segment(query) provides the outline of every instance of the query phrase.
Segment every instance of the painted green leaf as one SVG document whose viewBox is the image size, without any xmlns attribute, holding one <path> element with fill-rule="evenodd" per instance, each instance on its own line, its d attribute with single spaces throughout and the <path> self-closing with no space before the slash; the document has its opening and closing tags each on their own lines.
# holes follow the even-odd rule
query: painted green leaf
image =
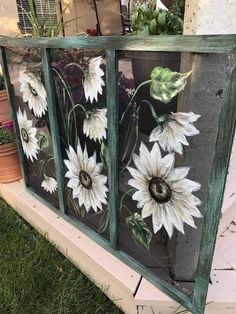
<svg viewBox="0 0 236 314">
<path fill-rule="evenodd" d="M 162 102 L 166 104 L 170 102 L 172 98 L 176 96 L 180 91 L 184 89 L 185 85 L 186 85 L 187 79 L 191 74 L 191 72 L 186 73 L 182 73 L 174 72 L 168 68 L 156 67 L 152 70 L 151 75 L 151 79 L 150 94 L 153 98 Z"/>
<path fill-rule="evenodd" d="M 45 132 L 41 131 L 39 133 L 39 144 L 40 150 L 41 150 L 45 149 L 49 147 L 49 142 L 48 137 Z"/>
<path fill-rule="evenodd" d="M 130 229 L 132 233 L 134 240 L 144 246 L 148 249 L 152 238 L 152 234 L 150 230 L 148 228 L 142 217 L 137 212 L 133 214 L 126 218 L 126 223 L 127 225 Z"/>
</svg>

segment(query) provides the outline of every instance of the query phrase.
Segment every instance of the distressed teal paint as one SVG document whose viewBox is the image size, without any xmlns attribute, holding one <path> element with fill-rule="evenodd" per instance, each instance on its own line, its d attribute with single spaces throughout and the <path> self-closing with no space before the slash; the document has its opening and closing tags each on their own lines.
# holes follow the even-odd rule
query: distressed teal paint
<svg viewBox="0 0 236 314">
<path fill-rule="evenodd" d="M 26 159 L 24 154 L 22 145 L 21 140 L 19 127 L 17 119 L 17 117 L 14 93 L 14 88 L 11 83 L 7 64 L 6 52 L 4 47 L 1 47 L 0 51 L 1 53 L 2 64 L 5 82 L 6 90 L 7 90 L 8 98 L 10 106 L 11 117 L 12 117 L 16 134 L 16 141 L 19 154 L 19 158 L 22 174 L 26 185 L 27 187 L 29 181 L 27 168 Z"/>
<path fill-rule="evenodd" d="M 204 305 L 206 301 L 206 294 L 208 287 L 208 282 L 214 251 L 214 245 L 216 240 L 223 199 L 224 191 L 229 163 L 231 154 L 231 148 L 233 144 L 236 121 L 236 64 L 230 69 L 228 76 L 227 76 L 221 112 L 219 121 L 217 139 L 213 166 L 210 181 L 208 200 L 206 206 L 200 252 L 200 257 L 196 274 L 194 295 L 193 296 L 193 303 L 196 307 L 200 307 L 204 314 Z"/>
<path fill-rule="evenodd" d="M 116 249 L 117 245 L 118 211 L 119 206 L 118 191 L 118 117 L 117 94 L 117 61 L 116 54 L 117 50 L 138 51 L 175 51 L 202 53 L 228 53 L 236 47 L 236 35 L 211 35 L 209 36 L 166 36 L 132 37 L 128 36 L 98 37 L 92 38 L 88 37 L 64 38 L 30 38 L 14 39 L 4 38 L 0 39 L 0 46 L 27 47 L 39 47 L 44 48 L 44 64 L 45 80 L 48 94 L 49 116 L 52 129 L 53 145 L 56 170 L 58 179 L 60 203 L 64 206 L 63 191 L 64 183 L 62 173 L 62 163 L 59 146 L 58 123 L 56 117 L 56 109 L 54 105 L 54 96 L 50 65 L 50 48 L 100 48 L 106 50 L 107 72 L 107 97 L 108 119 L 108 139 L 109 161 L 108 169 L 109 185 L 110 236 L 110 243 L 80 222 L 76 222 L 64 215 L 63 210 L 60 215 L 72 224 L 78 226 L 81 230 L 106 249 L 138 272 L 161 290 L 188 309 L 191 313 L 198 314 L 204 313 L 209 277 L 223 196 L 225 182 L 232 145 L 236 118 L 236 72 L 235 65 L 231 70 L 227 79 L 219 125 L 219 129 L 215 151 L 215 158 L 212 170 L 208 201 L 203 231 L 200 256 L 195 280 L 196 282 L 193 297 L 188 297 L 154 276 L 151 271 L 123 252 Z"/>
<path fill-rule="evenodd" d="M 203 35 L 199 36 L 193 35 L 172 35 L 168 36 L 160 35 L 158 36 L 150 36 L 146 37 L 138 36 L 117 36 L 85 37 L 68 37 L 46 38 L 9 38 L 5 37 L 0 39 L 0 46 L 28 47 L 29 48 L 37 47 L 42 48 L 67 48 L 65 49 L 74 48 L 98 48 L 103 49 L 148 51 L 162 51 L 185 52 L 208 53 L 227 53 L 236 47 L 236 35 Z"/>
<path fill-rule="evenodd" d="M 47 93 L 47 98 L 48 112 L 51 129 L 51 135 L 53 148 L 54 162 L 56 175 L 58 186 L 58 195 L 59 199 L 60 209 L 64 214 L 65 212 L 64 189 L 64 183 L 63 166 L 61 153 L 59 133 L 59 126 L 57 118 L 57 112 L 56 107 L 55 94 L 53 80 L 51 68 L 51 53 L 50 49 L 46 48 L 43 51 L 43 63 L 44 73 L 45 85 Z"/>
<path fill-rule="evenodd" d="M 108 153 L 109 157 L 108 170 L 109 194 L 109 217 L 110 237 L 110 241 L 113 248 L 116 248 L 117 244 L 118 232 L 118 220 L 119 198 L 118 192 L 119 188 L 118 183 L 119 179 L 118 168 L 118 139 L 119 135 L 118 124 L 118 111 L 119 111 L 117 90 L 118 84 L 118 64 L 115 50 L 108 50 L 106 54 L 106 82 L 107 98 L 108 132 Z"/>
</svg>

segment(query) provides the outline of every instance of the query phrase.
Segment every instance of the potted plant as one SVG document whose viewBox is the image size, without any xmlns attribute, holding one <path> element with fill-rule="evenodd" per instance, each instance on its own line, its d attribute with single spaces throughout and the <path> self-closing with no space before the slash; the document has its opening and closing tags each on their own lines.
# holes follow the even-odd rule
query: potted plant
<svg viewBox="0 0 236 314">
<path fill-rule="evenodd" d="M 16 181 L 22 178 L 19 162 L 17 148 L 15 138 L 15 134 L 12 121 L 11 121 L 4 123 L 0 123 L 0 183 L 7 183 Z"/>
<path fill-rule="evenodd" d="M 173 1 L 169 9 L 165 7 L 160 0 L 156 1 L 156 8 L 153 4 L 153 1 L 142 1 L 138 0 L 133 2 L 133 8 L 131 18 L 132 35 L 140 36 L 165 35 L 181 35 L 183 30 L 183 16 L 182 12 L 183 4 L 183 0 L 177 0 Z M 150 79 L 150 75 L 153 69 L 157 66 L 170 69 L 173 71 L 180 72 L 180 53 L 166 52 L 138 52 L 136 53 L 132 53 L 132 66 L 134 78 L 134 82 L 136 89 L 141 83 Z M 154 126 L 150 117 L 150 111 L 146 106 L 142 106 L 140 112 L 139 118 L 140 130 L 145 134 L 149 134 Z M 136 100 L 138 103 L 144 99 L 148 100 L 152 104 L 154 101 L 150 94 L 149 85 L 144 85 L 139 91 L 136 96 Z M 158 112 L 163 114 L 168 113 L 171 111 L 176 111 L 177 107 L 177 101 L 175 97 L 168 105 L 168 111 L 166 112 L 167 108 L 166 105 L 155 100 L 155 104 L 158 105 Z"/>
<path fill-rule="evenodd" d="M 7 92 L 5 88 L 4 78 L 3 77 L 3 73 L 1 65 L 0 66 L 0 121 L 3 122 L 9 121 L 11 119 L 11 115 L 10 115 L 8 99 Z"/>
</svg>

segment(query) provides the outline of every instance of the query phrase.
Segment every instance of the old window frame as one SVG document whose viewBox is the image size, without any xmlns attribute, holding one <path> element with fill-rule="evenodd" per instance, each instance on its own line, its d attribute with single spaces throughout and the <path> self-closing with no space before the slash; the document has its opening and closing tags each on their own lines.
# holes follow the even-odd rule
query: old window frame
<svg viewBox="0 0 236 314">
<path fill-rule="evenodd" d="M 110 237 L 110 241 L 105 240 L 81 223 L 73 221 L 80 229 L 98 243 L 135 270 L 165 293 L 195 314 L 203 314 L 205 306 L 211 267 L 220 216 L 224 190 L 235 130 L 236 118 L 236 63 L 228 68 L 223 97 L 221 113 L 219 119 L 219 126 L 215 148 L 215 155 L 211 174 L 208 198 L 204 220 L 198 265 L 195 278 L 195 288 L 193 294 L 190 298 L 153 276 L 147 269 L 125 253 L 117 249 L 118 231 L 118 213 L 117 208 L 119 208 L 118 187 L 118 110 L 117 102 L 118 62 L 117 57 L 118 51 L 124 50 L 129 51 L 152 51 L 175 52 L 208 53 L 223 53 L 230 54 L 236 47 L 236 35 L 208 35 L 198 36 L 168 36 L 132 37 L 121 36 L 93 38 L 89 37 L 43 38 L 24 38 L 18 39 L 4 38 L 0 39 L 1 55 L 6 85 L 11 106 L 12 115 L 17 133 L 17 141 L 25 182 L 28 188 L 28 180 L 25 161 L 19 135 L 13 92 L 8 71 L 5 47 L 42 48 L 45 82 L 47 92 L 49 117 L 52 128 L 51 132 L 56 172 L 58 183 L 58 190 L 61 216 L 66 217 L 63 191 L 64 183 L 62 168 L 62 161 L 59 142 L 59 136 L 56 109 L 54 105 L 54 87 L 52 83 L 51 62 L 51 48 L 100 48 L 106 50 L 106 57 L 107 67 L 106 71 L 107 83 L 108 134 L 108 150 L 110 162 L 108 167 L 109 189 Z"/>
</svg>

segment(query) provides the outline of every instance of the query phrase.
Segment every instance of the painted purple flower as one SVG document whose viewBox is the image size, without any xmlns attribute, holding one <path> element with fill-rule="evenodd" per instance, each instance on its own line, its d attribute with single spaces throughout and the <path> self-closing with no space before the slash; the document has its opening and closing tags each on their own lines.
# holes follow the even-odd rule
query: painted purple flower
<svg viewBox="0 0 236 314">
<path fill-rule="evenodd" d="M 9 130 L 13 130 L 14 126 L 12 121 L 10 121 L 5 124 L 5 128 Z"/>
</svg>

